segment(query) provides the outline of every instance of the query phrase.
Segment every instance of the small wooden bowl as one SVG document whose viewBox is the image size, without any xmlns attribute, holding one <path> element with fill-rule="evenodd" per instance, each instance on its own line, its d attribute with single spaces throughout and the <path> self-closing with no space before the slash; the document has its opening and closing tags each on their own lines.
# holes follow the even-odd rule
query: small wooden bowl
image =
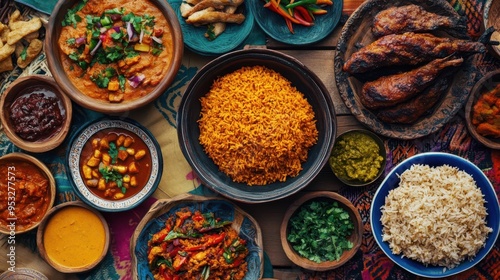
<svg viewBox="0 0 500 280">
<path fill-rule="evenodd" d="M 472 122 L 473 108 L 480 96 L 489 91 L 495 88 L 496 85 L 500 84 L 500 70 L 496 70 L 488 73 L 476 83 L 471 92 L 468 98 L 465 108 L 465 115 L 467 128 L 472 137 L 487 147 L 493 149 L 500 149 L 500 138 L 496 138 L 488 136 L 484 136 L 478 133 L 476 126 Z"/>
<path fill-rule="evenodd" d="M 355 206 L 346 198 L 334 192 L 325 191 L 309 192 L 291 204 L 285 213 L 280 229 L 280 236 L 283 249 L 287 257 L 295 264 L 303 268 L 314 271 L 324 271 L 338 268 L 352 258 L 358 250 L 361 244 L 363 232 L 363 225 L 360 214 Z M 335 261 L 326 261 L 319 263 L 310 260 L 299 255 L 292 247 L 287 238 L 289 230 L 288 225 L 290 219 L 302 205 L 313 200 L 324 201 L 337 201 L 340 207 L 341 207 L 347 211 L 354 225 L 354 229 L 348 240 L 353 243 L 353 248 L 344 251 L 339 260 Z"/>
<path fill-rule="evenodd" d="M 49 196 L 48 201 L 45 202 L 47 208 L 38 209 L 43 212 L 39 219 L 33 222 L 30 226 L 22 228 L 19 226 L 20 222 L 18 217 L 11 217 L 16 219 L 12 221 L 16 226 L 14 232 L 11 229 L 0 226 L 0 232 L 8 235 L 25 233 L 37 227 L 41 222 L 46 214 L 52 207 L 54 203 L 56 194 L 56 186 L 54 177 L 46 165 L 34 157 L 26 154 L 15 152 L 0 157 L 0 165 L 6 165 L 7 169 L 5 175 L 3 172 L 0 176 L 5 180 L 5 184 L 9 186 L 9 190 L 5 189 L 5 205 L 10 197 L 14 197 L 21 194 L 17 188 L 19 183 L 17 180 L 16 170 L 19 171 L 19 166 L 16 168 L 16 165 L 21 162 L 30 164 L 34 166 L 47 178 L 49 185 Z M 16 199 L 16 205 L 8 205 L 13 207 L 13 211 L 19 211 L 21 208 L 20 202 Z"/>
<path fill-rule="evenodd" d="M 41 75 L 32 75 L 21 77 L 12 82 L 2 95 L 0 101 L 0 107 L 3 111 L 0 115 L 0 119 L 6 135 L 15 145 L 24 150 L 35 153 L 40 153 L 49 151 L 59 146 L 65 139 L 68 133 L 70 127 L 72 116 L 72 104 L 70 99 L 64 94 L 56 83 L 53 78 Z M 10 118 L 10 107 L 16 98 L 28 92 L 24 89 L 39 86 L 50 88 L 52 91 L 60 101 L 60 105 L 65 114 L 65 118 L 61 127 L 55 132 L 47 138 L 36 141 L 29 141 L 22 138 L 16 133 Z"/>
<path fill-rule="evenodd" d="M 40 224 L 37 233 L 37 244 L 41 257 L 51 266 L 60 272 L 67 273 L 76 273 L 88 271 L 92 269 L 101 262 L 107 253 L 110 241 L 110 234 L 108 224 L 102 215 L 97 211 L 88 206 L 84 203 L 80 201 L 71 201 L 56 206 L 49 211 L 46 216 Z M 56 226 L 56 221 L 52 224 L 52 218 L 63 210 L 72 208 L 70 207 L 75 207 L 74 209 L 84 210 L 91 215 L 94 215 L 92 219 L 98 218 L 102 225 L 104 234 L 103 246 L 101 249 L 96 246 L 95 250 L 101 250 L 98 257 L 91 260 L 87 263 L 76 266 L 62 264 L 53 258 L 47 248 L 45 243 L 45 239 L 48 227 L 52 226 Z M 76 225 L 81 221 L 81 226 L 89 225 L 88 232 L 80 231 L 78 235 L 70 234 L 65 234 L 62 230 L 58 245 L 62 251 L 69 250 L 68 246 L 69 240 L 82 242 L 84 236 L 90 232 L 97 232 L 97 226 L 91 227 L 89 223 L 84 222 L 83 215 L 79 215 L 75 215 L 74 220 L 71 226 Z M 74 258 L 78 259 L 82 259 L 84 255 L 75 255 Z M 65 221 L 62 216 L 56 218 L 60 221 Z M 87 248 L 91 247 L 91 244 L 86 243 Z M 67 226 L 65 227 L 69 227 L 69 221 Z"/>
</svg>

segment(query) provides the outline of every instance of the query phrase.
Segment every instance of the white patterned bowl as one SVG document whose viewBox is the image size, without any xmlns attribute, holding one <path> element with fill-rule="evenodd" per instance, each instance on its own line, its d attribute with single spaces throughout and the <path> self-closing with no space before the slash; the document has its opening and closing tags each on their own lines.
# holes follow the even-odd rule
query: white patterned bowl
<svg viewBox="0 0 500 280">
<path fill-rule="evenodd" d="M 151 195 L 157 188 L 163 172 L 163 160 L 160 147 L 153 135 L 144 127 L 138 123 L 130 119 L 123 119 L 110 117 L 106 117 L 91 122 L 85 125 L 72 136 L 66 158 L 66 167 L 69 173 L 68 176 L 77 195 L 81 200 L 93 207 L 101 211 L 110 212 L 115 212 L 128 210 L 137 206 Z M 91 142 L 93 137 L 99 132 L 117 130 L 124 131 L 128 134 L 137 136 L 147 148 L 147 153 L 149 153 L 150 160 L 142 164 L 148 166 L 149 174 L 141 185 L 140 183 L 130 196 L 126 196 L 122 199 L 109 199 L 105 198 L 93 188 L 87 187 L 86 183 L 81 171 L 82 152 L 90 139 Z"/>
</svg>

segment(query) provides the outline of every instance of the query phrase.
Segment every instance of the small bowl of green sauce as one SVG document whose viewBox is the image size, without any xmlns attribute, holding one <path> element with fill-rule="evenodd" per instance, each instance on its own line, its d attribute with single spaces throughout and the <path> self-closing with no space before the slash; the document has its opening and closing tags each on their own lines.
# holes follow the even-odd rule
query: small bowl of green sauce
<svg viewBox="0 0 500 280">
<path fill-rule="evenodd" d="M 376 181 L 383 173 L 386 162 L 386 152 L 384 143 L 381 138 L 372 132 L 362 129 L 355 129 L 344 132 L 337 137 L 329 158 L 329 164 L 333 172 L 338 179 L 345 184 L 351 186 L 366 186 Z"/>
</svg>

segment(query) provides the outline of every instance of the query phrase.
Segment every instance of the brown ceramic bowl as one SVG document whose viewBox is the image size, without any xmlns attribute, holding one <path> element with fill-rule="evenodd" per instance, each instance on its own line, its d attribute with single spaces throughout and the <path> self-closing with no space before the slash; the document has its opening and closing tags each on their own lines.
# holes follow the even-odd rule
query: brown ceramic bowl
<svg viewBox="0 0 500 280">
<path fill-rule="evenodd" d="M 6 135 L 15 145 L 22 149 L 30 152 L 39 153 L 45 152 L 53 149 L 59 146 L 65 139 L 68 133 L 70 127 L 72 116 L 72 105 L 71 101 L 61 90 L 55 82 L 53 78 L 41 75 L 32 75 L 19 78 L 12 82 L 2 95 L 0 101 L 0 107 L 3 111 L 0 115 L 0 119 Z M 21 96 L 26 94 L 39 87 L 48 89 L 54 93 L 59 100 L 58 104 L 61 114 L 64 118 L 63 123 L 54 130 L 37 140 L 31 140 L 16 133 L 13 122 L 11 118 L 11 112 L 10 108 L 14 101 Z"/>
<path fill-rule="evenodd" d="M 491 27 L 493 27 L 498 31 L 494 31 L 491 37 L 491 41 L 500 41 L 500 1 L 496 0 L 487 0 L 484 4 L 483 15 L 483 26 L 485 30 Z M 500 45 L 488 45 L 488 50 L 490 53 L 500 59 Z"/>
<path fill-rule="evenodd" d="M 63 66 L 62 53 L 58 43 L 59 38 L 61 34 L 63 20 L 69 9 L 73 8 L 81 0 L 70 0 L 66 1 L 58 1 L 50 17 L 46 32 L 45 46 L 48 64 L 50 70 L 61 88 L 72 100 L 85 108 L 104 113 L 117 115 L 144 106 L 153 101 L 163 93 L 173 82 L 181 63 L 184 48 L 182 31 L 175 13 L 167 1 L 155 0 L 148 0 L 160 10 L 165 17 L 171 31 L 173 49 L 167 50 L 172 52 L 172 58 L 165 67 L 169 68 L 161 80 L 151 92 L 147 93 L 143 96 L 133 100 L 116 103 L 112 103 L 95 99 L 83 93 L 73 84 Z"/>
<path fill-rule="evenodd" d="M 0 168 L 1 172 L 0 177 L 4 179 L 9 189 L 5 191 L 5 200 L 1 203 L 12 208 L 7 207 L 4 211 L 7 211 L 8 217 L 12 217 L 12 220 L 2 221 L 2 225 L 0 225 L 0 232 L 9 235 L 13 235 L 27 232 L 37 227 L 40 223 L 46 214 L 52 207 L 54 203 L 56 194 L 56 186 L 54 178 L 48 167 L 35 157 L 22 153 L 15 153 L 5 154 L 0 159 Z M 48 185 L 43 198 L 28 195 L 23 191 L 19 189 L 22 183 L 28 181 L 36 184 L 40 182 L 45 179 Z M 28 222 L 22 218 L 24 211 L 28 211 L 34 207 L 38 210 L 32 221 Z M 9 198 L 23 195 L 27 196 L 26 200 L 34 201 L 31 205 L 27 205 L 16 199 L 14 204 L 8 203 L 13 201 Z M 29 175 L 26 180 L 21 176 Z M 39 175 L 33 175 L 33 170 Z"/>
<path fill-rule="evenodd" d="M 40 224 L 37 233 L 37 244 L 41 257 L 51 266 L 57 270 L 64 273 L 75 273 L 84 272 L 90 270 L 100 263 L 107 253 L 110 241 L 110 234 L 108 224 L 102 215 L 96 210 L 79 201 L 71 201 L 56 206 L 50 210 Z M 64 258 L 64 253 L 67 253 L 69 257 Z M 73 232 L 78 232 L 78 234 L 70 234 Z"/>
<path fill-rule="evenodd" d="M 493 90 L 496 86 L 500 84 L 500 70 L 496 70 L 488 73 L 477 82 L 473 88 L 468 98 L 465 108 L 465 112 L 466 124 L 469 132 L 473 138 L 487 147 L 493 149 L 500 149 L 500 137 L 498 138 L 491 136 L 485 136 L 479 133 L 476 126 L 472 122 L 472 118 L 474 111 L 474 106 L 480 97 L 489 91 Z"/>
<path fill-rule="evenodd" d="M 283 249 L 288 258 L 295 264 L 303 268 L 314 271 L 324 271 L 334 269 L 341 266 L 355 255 L 361 244 L 363 232 L 363 225 L 360 214 L 355 206 L 346 198 L 334 192 L 324 191 L 319 191 L 306 194 L 291 204 L 285 213 L 280 229 L 280 236 Z M 338 260 L 331 261 L 315 262 L 300 255 L 292 246 L 287 238 L 290 231 L 289 220 L 300 211 L 301 206 L 305 205 L 313 201 L 318 201 L 337 202 L 339 207 L 343 208 L 348 213 L 351 220 L 353 222 L 354 228 L 348 239 L 354 245 L 351 249 L 344 251 Z"/>
</svg>

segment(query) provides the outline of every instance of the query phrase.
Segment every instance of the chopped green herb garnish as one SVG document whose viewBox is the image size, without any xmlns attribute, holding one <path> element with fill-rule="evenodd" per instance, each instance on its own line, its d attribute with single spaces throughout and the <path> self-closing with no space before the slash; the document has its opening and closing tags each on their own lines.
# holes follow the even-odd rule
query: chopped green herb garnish
<svg viewBox="0 0 500 280">
<path fill-rule="evenodd" d="M 78 12 L 84 7 L 88 0 L 83 0 L 77 4 L 73 9 L 68 9 L 68 11 L 63 21 L 62 22 L 62 26 L 66 26 L 73 25 L 74 28 L 76 28 L 78 22 L 81 22 L 82 18 L 78 15 L 76 13 Z"/>
<path fill-rule="evenodd" d="M 313 201 L 302 206 L 292 217 L 289 222 L 289 233 L 287 237 L 293 248 L 302 256 L 314 262 L 333 261 L 339 259 L 345 250 L 352 248 L 353 244 L 348 239 L 354 229 L 354 225 L 347 212 L 335 202 L 331 203 L 324 201 Z"/>
<path fill-rule="evenodd" d="M 24 61 L 26 60 L 27 54 L 27 47 L 25 47 L 20 54 L 20 58 Z"/>
</svg>

